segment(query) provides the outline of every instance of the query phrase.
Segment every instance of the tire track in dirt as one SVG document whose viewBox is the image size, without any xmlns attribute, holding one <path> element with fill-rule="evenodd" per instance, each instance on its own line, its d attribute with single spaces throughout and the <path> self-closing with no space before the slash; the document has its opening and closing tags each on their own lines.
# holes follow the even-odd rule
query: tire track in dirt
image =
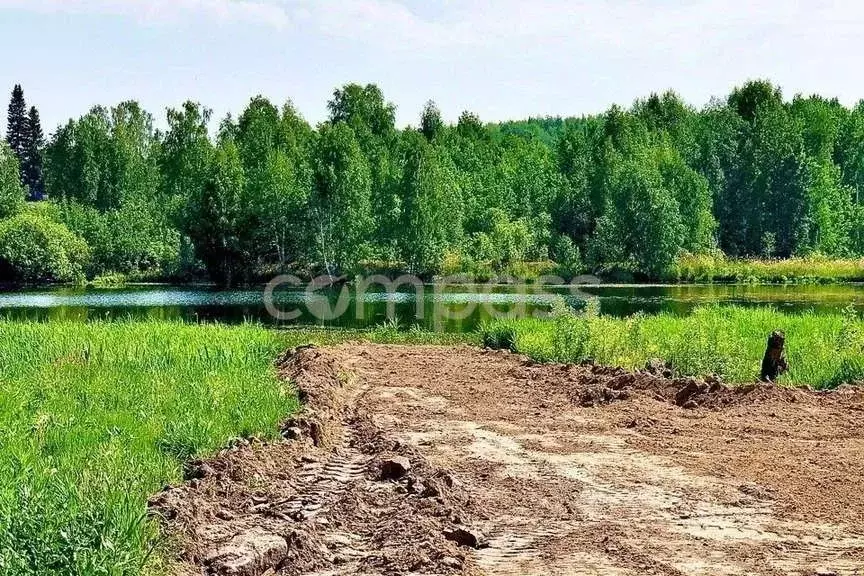
<svg viewBox="0 0 864 576">
<path fill-rule="evenodd" d="M 304 462 L 297 475 L 302 484 L 297 495 L 278 506 L 280 512 L 297 517 L 301 514 L 306 518 L 313 518 L 324 510 L 327 504 L 338 498 L 352 482 L 361 482 L 374 457 L 361 453 L 356 447 L 354 424 L 357 419 L 356 405 L 359 398 L 368 391 L 368 386 L 358 385 L 347 393 L 343 411 L 347 413 L 336 426 L 331 427 L 334 436 L 330 442 L 334 445 L 323 462 Z"/>
<path fill-rule="evenodd" d="M 215 472 L 176 489 L 177 507 L 164 507 L 188 540 L 186 557 L 192 573 L 317 576 L 416 574 L 465 574 L 473 576 L 702 575 L 706 576 L 864 574 L 864 502 L 860 493 L 864 452 L 864 395 L 858 390 L 825 395 L 757 386 L 737 391 L 686 383 L 697 394 L 688 411 L 677 406 L 677 381 L 592 366 L 537 365 L 519 356 L 464 347 L 410 347 L 357 344 L 298 352 L 282 369 L 299 387 L 307 409 L 288 425 L 295 441 L 225 453 L 210 463 Z M 379 464 L 396 456 L 412 465 L 394 479 L 379 478 Z M 456 528 L 481 542 L 477 549 L 457 545 L 443 536 Z"/>
<path fill-rule="evenodd" d="M 358 407 L 358 401 L 370 390 L 325 353 L 309 347 L 288 353 L 279 366 L 285 377 L 296 385 L 305 408 L 284 425 L 284 435 L 292 440 L 270 444 L 241 442 L 206 462 L 190 463 L 195 474 L 185 485 L 169 488 L 150 499 L 151 512 L 161 517 L 184 545 L 174 573 L 188 575 L 260 576 L 264 575 L 321 576 L 418 573 L 443 574 L 471 574 L 471 563 L 461 549 L 444 535 L 462 527 L 469 507 L 446 473 L 428 465 L 419 453 L 382 435 Z M 383 478 L 384 464 L 405 461 L 405 467 Z"/>
<path fill-rule="evenodd" d="M 863 505 L 854 489 L 845 494 L 821 493 L 794 477 L 826 465 L 828 472 L 860 486 L 862 475 L 852 465 L 864 452 L 858 441 L 840 462 L 821 460 L 818 452 L 796 460 L 796 434 L 855 439 L 861 422 L 861 393 L 826 401 L 823 395 L 795 391 L 791 410 L 787 393 L 756 388 L 749 399 L 718 389 L 716 402 L 725 402 L 710 412 L 684 410 L 658 396 L 668 394 L 666 382 L 642 384 L 637 377 L 626 376 L 636 391 L 607 406 L 583 408 L 573 401 L 593 393 L 599 377 L 588 368 L 537 366 L 517 356 L 462 348 L 355 346 L 335 351 L 340 360 L 373 388 L 361 409 L 375 414 L 384 430 L 414 444 L 435 464 L 449 467 L 488 514 L 489 548 L 474 553 L 479 567 L 487 574 L 708 574 L 860 574 L 864 568 L 864 536 L 856 522 L 840 522 L 819 508 L 840 510 L 851 504 L 859 519 Z M 785 496 L 800 497 L 797 490 L 805 490 L 816 505 L 800 518 L 785 517 Z M 746 421 L 724 445 L 717 442 L 727 403 L 734 423 L 745 415 Z M 749 468 L 754 462 L 776 482 L 774 468 L 786 466 L 782 495 Z M 737 468 L 726 468 L 722 478 L 708 472 L 713 457 L 726 464 L 730 453 Z M 811 429 L 800 430 L 800 408 L 816 412 Z M 764 452 L 745 450 L 751 439 L 771 446 Z M 576 508 L 571 515 L 548 509 L 569 504 Z M 706 430 L 692 424 L 699 420 L 712 420 Z M 647 435 L 639 429 L 644 422 L 653 429 Z"/>
</svg>

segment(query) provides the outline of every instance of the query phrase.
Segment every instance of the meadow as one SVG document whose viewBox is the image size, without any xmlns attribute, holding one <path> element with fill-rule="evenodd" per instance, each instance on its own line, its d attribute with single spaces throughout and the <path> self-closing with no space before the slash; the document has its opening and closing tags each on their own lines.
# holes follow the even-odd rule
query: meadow
<svg viewBox="0 0 864 576">
<path fill-rule="evenodd" d="M 789 314 L 770 308 L 751 308 L 712 305 L 696 308 L 692 314 L 685 316 L 666 314 L 650 315 L 638 314 L 625 318 L 615 318 L 592 313 L 576 314 L 559 307 L 550 318 L 500 319 L 484 325 L 481 330 L 483 343 L 490 347 L 511 349 L 542 361 L 575 362 L 592 359 L 599 363 L 633 369 L 643 368 L 650 359 L 659 358 L 671 364 L 676 374 L 696 376 L 718 374 L 730 383 L 752 382 L 757 379 L 768 336 L 773 330 L 783 330 L 786 335 L 786 351 L 790 367 L 788 373 L 779 380 L 783 384 L 830 388 L 849 382 L 864 380 L 864 323 L 851 308 L 841 313 L 827 314 L 808 312 Z"/>
<path fill-rule="evenodd" d="M 726 282 L 749 283 L 831 283 L 864 281 L 864 259 L 856 258 L 830 258 L 817 255 L 806 257 L 795 257 L 784 259 L 745 259 L 729 258 L 722 254 L 704 254 L 702 255 L 685 255 L 678 257 L 665 273 L 664 279 L 673 282 Z"/>
<path fill-rule="evenodd" d="M 158 321 L 131 321 L 80 323 L 63 321 L 47 323 L 0 321 L 0 573 L 7 575 L 129 575 L 162 573 L 165 541 L 159 537 L 157 526 L 145 516 L 147 496 L 182 478 L 182 464 L 186 459 L 215 452 L 237 437 L 272 438 L 278 434 L 278 424 L 297 408 L 296 394 L 277 378 L 273 360 L 289 346 L 310 342 L 327 343 L 353 338 L 406 342 L 429 341 L 432 337 L 416 330 L 404 332 L 391 325 L 366 334 L 350 332 L 275 331 L 252 325 L 233 327 Z M 448 342 L 462 337 L 437 336 L 437 341 Z"/>
</svg>

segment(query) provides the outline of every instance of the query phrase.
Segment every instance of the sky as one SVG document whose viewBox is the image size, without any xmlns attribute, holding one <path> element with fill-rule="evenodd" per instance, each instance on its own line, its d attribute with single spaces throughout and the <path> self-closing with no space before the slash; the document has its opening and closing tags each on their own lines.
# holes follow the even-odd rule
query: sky
<svg viewBox="0 0 864 576">
<path fill-rule="evenodd" d="M 487 121 L 554 115 L 570 116 L 601 112 L 614 103 L 627 106 L 639 97 L 672 88 L 697 107 L 752 78 L 767 78 L 780 85 L 786 95 L 819 93 L 850 105 L 864 97 L 864 4 L 856 0 L 528 0 L 0 0 L 0 100 L 4 103 L 14 84 L 22 83 L 28 104 L 38 106 L 46 132 L 99 104 L 111 106 L 128 99 L 138 100 L 164 126 L 165 109 L 195 99 L 213 110 L 216 117 L 240 113 L 250 98 L 260 93 L 278 104 L 290 99 L 313 125 L 327 118 L 326 104 L 335 88 L 350 82 L 379 84 L 386 98 L 397 105 L 397 123 L 416 125 L 424 102 L 435 99 L 447 121 L 455 121 L 462 110 L 471 110 Z M 5 126 L 6 105 L 0 105 L 0 125 Z"/>
</svg>

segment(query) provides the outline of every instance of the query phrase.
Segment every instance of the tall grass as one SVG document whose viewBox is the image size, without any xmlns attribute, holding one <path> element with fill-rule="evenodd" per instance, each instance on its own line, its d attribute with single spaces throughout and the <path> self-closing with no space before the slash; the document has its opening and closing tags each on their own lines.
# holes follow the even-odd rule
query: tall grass
<svg viewBox="0 0 864 576">
<path fill-rule="evenodd" d="M 182 460 L 217 450 L 231 437 L 276 434 L 276 424 L 296 407 L 296 398 L 278 382 L 271 362 L 283 346 L 275 334 L 251 326 L 230 328 L 162 322 L 78 323 L 20 323 L 0 321 L 0 573 L 13 575 L 134 574 L 157 567 L 158 559 L 149 553 L 157 542 L 155 528 L 144 519 L 146 496 L 181 478 Z"/>
<path fill-rule="evenodd" d="M 721 255 L 688 255 L 680 257 L 668 271 L 665 279 L 678 282 L 731 282 L 792 283 L 847 282 L 864 280 L 864 259 L 834 259 L 818 256 L 777 260 L 771 259 L 731 259 Z"/>
<path fill-rule="evenodd" d="M 850 310 L 842 314 L 782 313 L 772 309 L 711 306 L 698 308 L 690 316 L 656 315 L 637 315 L 623 319 L 604 316 L 557 313 L 553 319 L 507 319 L 495 321 L 482 327 L 483 342 L 488 346 L 507 347 L 542 361 L 576 362 L 591 358 L 600 363 L 634 369 L 643 367 L 649 359 L 660 358 L 672 364 L 679 375 L 720 374 L 730 383 L 751 382 L 757 380 L 768 335 L 777 328 L 786 332 L 786 348 L 790 369 L 780 382 L 824 388 L 833 387 L 843 383 L 864 380 L 864 323 Z"/>
</svg>

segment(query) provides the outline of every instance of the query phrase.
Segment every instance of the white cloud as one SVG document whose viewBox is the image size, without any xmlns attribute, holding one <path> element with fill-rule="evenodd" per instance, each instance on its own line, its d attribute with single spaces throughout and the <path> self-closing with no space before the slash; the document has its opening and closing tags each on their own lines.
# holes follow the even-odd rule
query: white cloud
<svg viewBox="0 0 864 576">
<path fill-rule="evenodd" d="M 310 28 L 327 35 L 394 47 L 473 45 L 485 46 L 504 45 L 515 46 L 528 42 L 562 46 L 602 44 L 612 49 L 645 48 L 646 42 L 673 43 L 689 40 L 691 49 L 701 49 L 704 43 L 730 37 L 788 35 L 826 40 L 826 27 L 848 31 L 862 24 L 863 9 L 857 3 L 840 0 L 810 0 L 806 2 L 727 0 L 533 0 L 529 3 L 522 0 L 0 0 L 0 7 L 43 12 L 94 13 L 127 16 L 144 23 L 173 22 L 204 16 L 227 22 L 253 23 L 283 28 L 290 26 Z"/>
<path fill-rule="evenodd" d="M 219 19 L 228 22 L 249 22 L 283 27 L 290 23 L 287 11 L 281 3 L 264 0 L 0 0 L 0 8 L 12 8 L 31 11 L 76 14 L 107 14 L 131 17 L 140 22 L 169 22 L 202 15 Z"/>
</svg>

